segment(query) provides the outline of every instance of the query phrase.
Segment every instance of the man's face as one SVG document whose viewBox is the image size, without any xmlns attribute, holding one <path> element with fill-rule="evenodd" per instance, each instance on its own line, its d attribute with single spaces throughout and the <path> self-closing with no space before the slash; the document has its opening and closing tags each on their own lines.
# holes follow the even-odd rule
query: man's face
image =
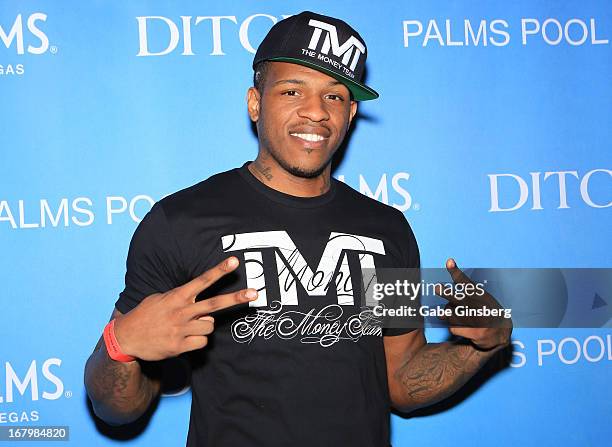
<svg viewBox="0 0 612 447">
<path fill-rule="evenodd" d="M 331 161 L 333 155 L 343 140 L 357 108 L 356 102 L 350 100 L 349 90 L 341 83 L 329 76 L 318 71 L 300 65 L 281 62 L 271 62 L 266 75 L 262 94 L 253 87 L 248 90 L 248 108 L 250 116 L 257 126 L 260 148 L 286 171 L 295 176 L 309 178 L 319 176 Z"/>
</svg>

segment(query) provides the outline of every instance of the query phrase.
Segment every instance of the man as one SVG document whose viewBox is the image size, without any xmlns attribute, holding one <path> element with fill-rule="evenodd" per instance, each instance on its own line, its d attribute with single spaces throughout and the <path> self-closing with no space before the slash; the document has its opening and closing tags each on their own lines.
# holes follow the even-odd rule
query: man
<svg viewBox="0 0 612 447">
<path fill-rule="evenodd" d="M 509 343 L 510 329 L 452 329 L 470 343 L 427 344 L 422 330 L 383 328 L 361 305 L 362 272 L 370 268 L 419 267 L 419 255 L 415 237 L 401 212 L 364 196 L 331 177 L 331 159 L 346 135 L 357 109 L 357 100 L 375 99 L 378 93 L 362 83 L 367 48 L 358 33 L 343 21 L 306 11 L 277 23 L 262 42 L 254 59 L 255 80 L 247 95 L 248 111 L 257 128 L 260 149 L 255 161 L 215 176 L 161 200 L 142 221 L 132 239 L 127 264 L 126 283 L 110 322 L 87 364 L 85 374 L 86 387 L 97 415 L 111 424 L 125 424 L 141 416 L 160 392 L 159 361 L 186 353 L 192 365 L 192 406 L 187 445 L 389 446 L 389 406 L 406 412 L 441 400 L 463 385 L 494 353 Z M 455 281 L 469 281 L 450 259 L 446 265 Z"/>
</svg>

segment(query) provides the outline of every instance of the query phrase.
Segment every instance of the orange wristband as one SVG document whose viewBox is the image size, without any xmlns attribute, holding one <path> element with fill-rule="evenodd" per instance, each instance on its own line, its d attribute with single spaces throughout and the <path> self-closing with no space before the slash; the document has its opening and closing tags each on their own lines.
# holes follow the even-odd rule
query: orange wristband
<svg viewBox="0 0 612 447">
<path fill-rule="evenodd" d="M 123 353 L 116 338 L 114 331 L 114 327 L 115 319 L 112 319 L 106 326 L 103 333 L 103 336 L 108 354 L 110 358 L 116 361 L 123 362 L 130 362 L 136 360 L 136 358 L 127 354 Z"/>
</svg>

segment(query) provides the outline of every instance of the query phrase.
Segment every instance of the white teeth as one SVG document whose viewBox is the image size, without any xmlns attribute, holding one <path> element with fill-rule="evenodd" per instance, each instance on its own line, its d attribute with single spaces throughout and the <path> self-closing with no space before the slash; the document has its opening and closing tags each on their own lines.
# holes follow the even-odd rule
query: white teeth
<svg viewBox="0 0 612 447">
<path fill-rule="evenodd" d="M 304 140 L 314 142 L 321 141 L 325 139 L 323 136 L 315 134 L 296 133 L 292 133 L 289 135 L 295 136 Z"/>
</svg>

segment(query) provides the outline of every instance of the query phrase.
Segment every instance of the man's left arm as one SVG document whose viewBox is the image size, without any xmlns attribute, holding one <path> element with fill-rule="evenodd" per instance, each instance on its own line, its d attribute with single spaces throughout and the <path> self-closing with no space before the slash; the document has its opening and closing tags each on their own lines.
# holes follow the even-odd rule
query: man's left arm
<svg viewBox="0 0 612 447">
<path fill-rule="evenodd" d="M 452 327 L 452 319 L 449 319 L 450 333 L 463 339 L 441 343 L 427 343 L 422 328 L 403 335 L 384 337 L 384 343 L 390 396 L 393 407 L 404 412 L 409 412 L 438 402 L 450 396 L 460 388 L 498 351 L 509 345 L 512 328 L 511 322 L 506 321 L 499 327 Z M 470 281 L 458 268 L 452 259 L 447 264 L 447 268 L 455 283 Z M 499 305 L 495 299 L 487 294 L 488 305 Z M 451 297 L 448 307 L 452 307 L 456 304 Z"/>
<path fill-rule="evenodd" d="M 494 353 L 503 348 L 507 344 L 501 344 L 494 348 L 486 351 L 478 349 L 470 343 L 453 342 L 435 343 L 426 343 L 423 331 L 420 329 L 404 335 L 384 337 L 389 390 L 393 407 L 404 412 L 409 412 L 438 402 L 450 396 L 460 388 L 492 357 Z"/>
</svg>

